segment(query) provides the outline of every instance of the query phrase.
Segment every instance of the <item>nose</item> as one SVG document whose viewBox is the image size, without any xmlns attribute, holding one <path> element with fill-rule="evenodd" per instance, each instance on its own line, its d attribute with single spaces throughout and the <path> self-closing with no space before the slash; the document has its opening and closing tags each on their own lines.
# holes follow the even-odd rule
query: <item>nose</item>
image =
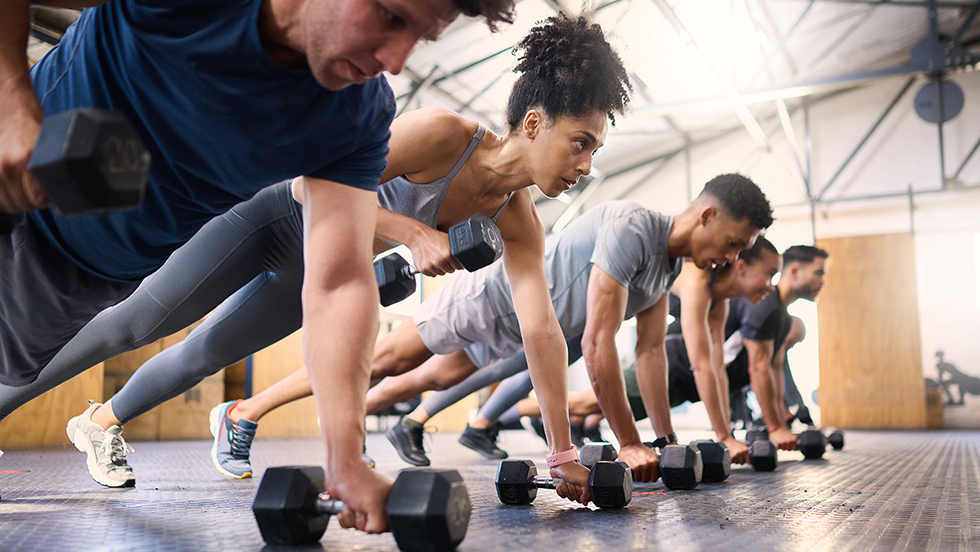
<svg viewBox="0 0 980 552">
<path fill-rule="evenodd" d="M 403 70 L 408 57 L 413 50 L 418 40 L 416 37 L 406 34 L 398 33 L 386 39 L 384 43 L 378 48 L 375 54 L 375 58 L 381 65 L 383 70 L 395 75 L 399 74 Z"/>
<path fill-rule="evenodd" d="M 725 259 L 729 265 L 734 264 L 737 259 L 738 254 L 739 250 L 732 250 L 728 252 L 727 252 L 725 256 Z"/>
<path fill-rule="evenodd" d="M 592 163 L 592 158 L 589 154 L 582 162 L 580 162 L 576 169 L 581 175 L 588 175 L 591 173 Z"/>
</svg>

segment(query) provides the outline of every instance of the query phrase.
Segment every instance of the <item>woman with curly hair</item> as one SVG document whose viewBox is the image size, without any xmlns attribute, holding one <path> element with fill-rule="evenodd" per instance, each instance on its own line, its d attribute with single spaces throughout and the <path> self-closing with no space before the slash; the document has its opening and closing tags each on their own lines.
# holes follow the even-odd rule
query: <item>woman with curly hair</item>
<svg viewBox="0 0 980 552">
<path fill-rule="evenodd" d="M 503 239 L 503 260 L 513 291 L 532 376 L 538 385 L 552 455 L 571 450 L 567 411 L 566 363 L 564 342 L 549 296 L 543 261 L 545 232 L 534 207 L 529 187 L 535 185 L 547 196 L 556 197 L 590 172 L 593 153 L 603 144 L 609 122 L 625 112 L 632 88 L 621 62 L 598 26 L 581 17 L 554 16 L 532 30 L 515 49 L 523 53 L 515 70 L 521 73 L 507 106 L 507 134 L 497 135 L 477 122 L 443 109 L 432 108 L 406 113 L 392 123 L 387 168 L 379 191 L 375 254 L 401 243 L 411 248 L 415 265 L 424 275 L 439 275 L 462 268 L 450 255 L 447 228 L 480 212 L 495 220 Z M 298 180 L 273 186 L 205 227 L 126 301 L 98 315 L 47 367 L 41 378 L 51 386 L 105 359 L 151 342 L 189 325 L 217 306 L 217 310 L 184 340 L 145 363 L 109 402 L 94 405 L 68 423 L 68 434 L 77 447 L 88 454 L 89 471 L 98 482 L 111 486 L 133 485 L 135 479 L 126 461 L 127 446 L 120 435 L 122 424 L 195 386 L 200 380 L 296 331 L 302 325 L 302 202 Z M 248 452 L 258 419 L 273 407 L 312 393 L 307 371 L 303 369 L 247 401 L 225 403 L 212 410 L 213 461 L 221 473 L 238 478 L 251 476 Z M 554 466 L 551 473 L 565 481 L 558 494 L 585 503 L 588 499 L 588 471 L 573 461 Z M 394 332 L 412 334 L 411 368 L 434 354 L 414 323 L 404 323 Z M 325 434 L 332 417 L 349 416 L 363 397 L 354 402 L 348 397 L 332 397 L 333 411 L 320 413 Z M 321 355 L 331 355 L 309 340 L 303 345 Z M 316 252 L 307 252 L 307 262 L 317 262 Z M 461 350 L 446 357 L 462 357 L 472 363 Z"/>
</svg>

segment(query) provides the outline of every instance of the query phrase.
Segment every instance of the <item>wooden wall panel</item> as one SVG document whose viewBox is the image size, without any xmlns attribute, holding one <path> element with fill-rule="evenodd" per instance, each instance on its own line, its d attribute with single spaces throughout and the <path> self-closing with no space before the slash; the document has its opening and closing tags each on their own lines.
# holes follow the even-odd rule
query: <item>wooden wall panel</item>
<svg viewBox="0 0 980 552">
<path fill-rule="evenodd" d="M 302 344 L 302 329 L 277 343 L 253 355 L 253 395 L 257 394 L 295 371 L 304 367 Z M 310 396 L 280 407 L 266 414 L 261 420 L 256 434 L 256 438 L 308 438 L 320 436 L 317 422 L 317 411 L 314 398 Z"/>
<path fill-rule="evenodd" d="M 27 403 L 5 418 L 0 424 L 0 447 L 5 450 L 52 446 L 71 446 L 66 434 L 66 424 L 70 418 L 79 414 L 88 407 L 87 400 L 91 399 L 101 403 L 103 399 L 103 364 L 99 364 L 65 383 Z"/>
<path fill-rule="evenodd" d="M 818 395 L 823 425 L 850 428 L 926 428 L 925 392 L 922 371 L 913 237 L 907 233 L 818 240 L 817 246 L 830 253 L 826 282 L 818 300 L 820 385 Z"/>
</svg>

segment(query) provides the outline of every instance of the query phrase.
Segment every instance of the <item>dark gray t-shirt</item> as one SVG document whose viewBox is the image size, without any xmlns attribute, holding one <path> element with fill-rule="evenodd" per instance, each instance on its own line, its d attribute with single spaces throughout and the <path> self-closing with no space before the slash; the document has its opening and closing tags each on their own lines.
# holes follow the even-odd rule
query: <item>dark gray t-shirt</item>
<svg viewBox="0 0 980 552">
<path fill-rule="evenodd" d="M 673 218 L 653 212 L 637 203 L 629 201 L 612 201 L 601 204 L 574 221 L 559 233 L 548 237 L 546 242 L 545 269 L 556 314 L 566 339 L 584 333 L 589 279 L 594 264 L 629 290 L 625 319 L 654 305 L 668 289 L 683 263 L 668 256 L 668 239 Z M 521 342 L 521 333 L 514 307 L 509 283 L 501 262 L 475 273 L 474 287 L 484 285 L 498 328 L 515 341 Z"/>
</svg>

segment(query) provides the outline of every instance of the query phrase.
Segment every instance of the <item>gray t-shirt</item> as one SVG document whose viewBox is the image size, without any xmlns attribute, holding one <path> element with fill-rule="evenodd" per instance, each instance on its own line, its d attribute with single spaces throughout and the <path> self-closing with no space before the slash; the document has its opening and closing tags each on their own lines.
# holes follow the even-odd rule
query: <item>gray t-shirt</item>
<svg viewBox="0 0 980 552">
<path fill-rule="evenodd" d="M 574 221 L 559 233 L 546 239 L 545 269 L 556 314 L 566 339 L 584 333 L 586 319 L 587 293 L 592 266 L 596 265 L 629 290 L 625 320 L 654 305 L 669 288 L 683 263 L 668 257 L 668 239 L 673 218 L 656 213 L 632 201 L 610 201 L 596 207 Z M 497 326 L 504 334 L 520 343 L 521 335 L 508 280 L 502 263 L 496 263 L 475 273 L 474 288 L 484 284 Z"/>
</svg>

